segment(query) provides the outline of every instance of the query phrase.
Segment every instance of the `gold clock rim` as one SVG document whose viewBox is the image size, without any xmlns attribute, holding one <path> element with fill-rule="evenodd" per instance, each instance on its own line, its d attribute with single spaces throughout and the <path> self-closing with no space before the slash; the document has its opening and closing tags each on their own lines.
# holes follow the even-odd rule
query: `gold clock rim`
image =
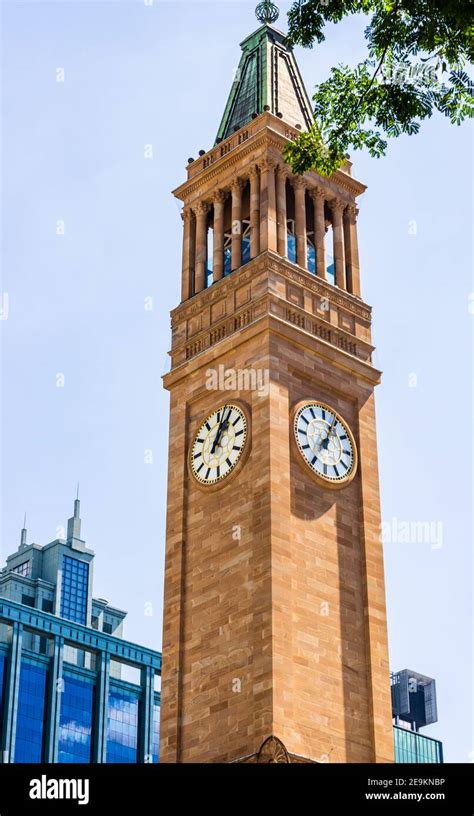
<svg viewBox="0 0 474 816">
<path fill-rule="evenodd" d="M 203 491 L 210 492 L 220 489 L 226 486 L 238 475 L 249 455 L 251 446 L 251 419 L 249 410 L 246 404 L 236 398 L 223 403 L 220 403 L 210 410 L 206 417 L 198 422 L 191 437 L 187 459 L 187 464 L 188 472 L 196 486 Z M 225 406 L 229 407 L 233 406 L 243 413 L 246 423 L 246 433 L 242 451 L 236 463 L 228 473 L 217 481 L 208 484 L 204 483 L 197 478 L 193 470 L 191 460 L 194 443 L 201 428 L 211 416 Z"/>
<path fill-rule="evenodd" d="M 312 478 L 317 484 L 331 490 L 337 490 L 347 486 L 353 480 L 356 475 L 358 467 L 358 451 L 354 435 L 347 420 L 332 406 L 316 398 L 314 399 L 306 399 L 298 401 L 293 407 L 291 411 L 291 424 L 292 432 L 291 437 L 294 448 L 298 455 L 298 461 L 304 465 L 304 469 Z M 353 464 L 349 474 L 338 480 L 330 480 L 315 472 L 303 454 L 298 443 L 295 430 L 295 424 L 296 416 L 303 406 L 317 405 L 334 414 L 347 432 L 353 449 Z"/>
</svg>

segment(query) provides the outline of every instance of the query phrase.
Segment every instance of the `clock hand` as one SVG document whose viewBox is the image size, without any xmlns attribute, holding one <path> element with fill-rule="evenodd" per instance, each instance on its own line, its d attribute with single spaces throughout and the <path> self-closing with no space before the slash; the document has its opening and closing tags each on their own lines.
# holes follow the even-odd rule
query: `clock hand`
<svg viewBox="0 0 474 816">
<path fill-rule="evenodd" d="M 228 428 L 230 414 L 232 409 L 230 409 L 228 414 L 226 420 L 224 420 L 225 415 L 225 411 L 228 406 L 224 406 L 221 420 L 215 437 L 214 438 L 213 444 L 211 448 L 211 454 L 213 454 L 217 446 L 223 431 Z"/>
<path fill-rule="evenodd" d="M 326 439 L 323 441 L 322 446 L 326 450 L 329 444 L 330 438 L 330 437 L 334 429 L 337 419 L 336 415 L 335 417 L 334 415 L 333 421 L 327 435 Z"/>
<path fill-rule="evenodd" d="M 218 440 L 221 429 L 225 414 L 226 406 L 224 406 L 222 414 L 222 417 L 219 423 L 219 425 L 211 447 L 211 453 L 212 455 L 215 451 L 217 444 L 217 440 Z"/>
</svg>

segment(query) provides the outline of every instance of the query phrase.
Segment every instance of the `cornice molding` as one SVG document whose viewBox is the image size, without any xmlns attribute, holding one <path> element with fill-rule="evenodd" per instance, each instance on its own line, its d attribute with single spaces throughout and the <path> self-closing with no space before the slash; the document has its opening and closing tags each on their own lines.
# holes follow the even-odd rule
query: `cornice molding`
<svg viewBox="0 0 474 816">
<path fill-rule="evenodd" d="M 218 177 L 223 175 L 243 158 L 261 148 L 274 149 L 281 154 L 283 147 L 292 140 L 273 129 L 270 125 L 266 126 L 224 155 L 220 157 L 206 168 L 176 188 L 172 193 L 182 201 L 186 201 L 202 188 L 209 187 L 209 182 Z M 327 200 L 335 197 L 334 186 L 348 193 L 352 198 L 361 194 L 366 190 L 366 186 L 341 170 L 337 170 L 327 181 L 314 171 L 310 171 L 303 176 L 309 188 L 318 187 L 325 190 Z M 281 164 L 281 155 L 269 158 L 279 165 Z M 255 164 L 262 160 L 265 156 L 255 157 Z M 250 167 L 247 173 L 246 177 L 250 176 Z"/>
<path fill-rule="evenodd" d="M 264 252 L 244 266 L 218 281 L 208 288 L 195 295 L 191 299 L 180 304 L 170 312 L 173 327 L 176 320 L 189 319 L 205 307 L 226 296 L 237 287 L 248 281 L 267 268 L 308 289 L 313 293 L 327 299 L 370 323 L 371 319 L 371 307 L 355 296 L 336 287 L 320 278 L 314 276 L 274 253 Z"/>
</svg>

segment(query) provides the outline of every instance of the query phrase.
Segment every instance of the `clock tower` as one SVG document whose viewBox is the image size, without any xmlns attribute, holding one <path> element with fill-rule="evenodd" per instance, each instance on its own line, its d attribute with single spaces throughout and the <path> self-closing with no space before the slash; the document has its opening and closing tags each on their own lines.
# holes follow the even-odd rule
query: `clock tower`
<svg viewBox="0 0 474 816">
<path fill-rule="evenodd" d="M 372 363 L 371 310 L 361 297 L 357 237 L 357 198 L 366 188 L 352 176 L 351 161 L 327 179 L 313 171 L 294 176 L 282 157 L 285 145 L 313 123 L 312 110 L 293 53 L 274 24 L 279 13 L 272 3 L 264 2 L 256 9 L 260 27 L 242 43 L 242 55 L 214 147 L 188 163 L 186 181 L 173 192 L 183 204 L 182 302 L 172 311 L 171 371 L 163 378 L 170 395 L 170 412 L 160 762 L 392 762 L 393 750 L 378 477 L 374 390 L 381 376 Z"/>
</svg>

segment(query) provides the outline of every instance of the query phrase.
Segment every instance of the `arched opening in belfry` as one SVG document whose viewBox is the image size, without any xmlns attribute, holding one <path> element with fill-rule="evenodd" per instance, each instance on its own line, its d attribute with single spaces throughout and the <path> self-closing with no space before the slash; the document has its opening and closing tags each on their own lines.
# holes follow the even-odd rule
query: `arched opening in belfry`
<svg viewBox="0 0 474 816">
<path fill-rule="evenodd" d="M 231 196 L 227 194 L 224 207 L 224 256 L 223 275 L 226 276 L 232 271 L 232 208 Z"/>
<path fill-rule="evenodd" d="M 307 228 L 306 233 L 307 251 L 306 249 L 307 266 L 307 270 L 312 274 L 316 275 L 317 268 L 316 263 L 316 246 L 314 226 L 315 222 L 314 204 L 311 196 L 307 190 L 306 192 L 305 198 L 306 216 L 306 222 Z"/>
<path fill-rule="evenodd" d="M 294 190 L 288 179 L 286 182 L 286 203 L 287 225 L 287 259 L 296 264 L 297 260 L 296 232 L 295 213 L 295 199 Z"/>
<path fill-rule="evenodd" d="M 205 285 L 207 289 L 213 282 L 213 255 L 214 233 L 213 227 L 214 219 L 214 209 L 212 206 L 207 217 L 206 231 L 207 237 L 206 244 L 207 256 L 206 254 L 205 277 Z"/>
<path fill-rule="evenodd" d="M 247 180 L 242 192 L 242 221 L 241 225 L 242 241 L 242 255 L 241 264 L 242 266 L 250 261 L 251 257 L 251 232 L 250 209 L 250 181 Z"/>
<path fill-rule="evenodd" d="M 325 242 L 325 257 L 327 281 L 335 286 L 335 265 L 333 253 L 333 235 L 332 216 L 330 208 L 326 202 L 325 207 L 325 223 L 326 227 Z"/>
</svg>

